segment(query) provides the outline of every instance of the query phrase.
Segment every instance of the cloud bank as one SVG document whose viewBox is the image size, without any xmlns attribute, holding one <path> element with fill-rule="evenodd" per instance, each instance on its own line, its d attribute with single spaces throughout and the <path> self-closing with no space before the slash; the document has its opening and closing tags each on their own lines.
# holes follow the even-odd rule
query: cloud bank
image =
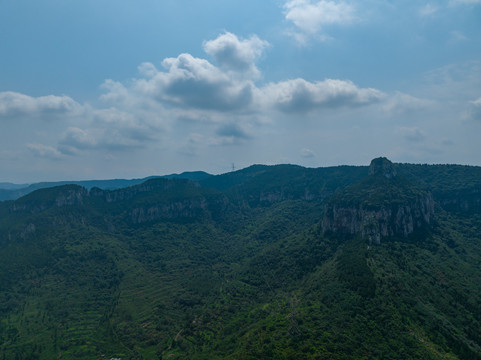
<svg viewBox="0 0 481 360">
<path fill-rule="evenodd" d="M 82 107 L 70 97 L 66 96 L 56 96 L 52 95 L 37 97 L 33 97 L 15 92 L 0 92 L 0 115 L 3 118 L 15 118 L 24 116 L 47 117 L 51 117 L 70 113 L 70 114 L 79 112 Z"/>
<path fill-rule="evenodd" d="M 262 97 L 270 106 L 283 112 L 290 113 L 295 112 L 300 113 L 304 113 L 319 109 L 324 109 L 344 107 L 356 107 L 364 105 L 369 105 L 377 102 L 384 98 L 384 94 L 378 90 L 370 88 L 360 88 L 350 81 L 327 79 L 323 81 L 311 82 L 299 78 L 297 79 L 270 84 L 259 90 Z"/>
<path fill-rule="evenodd" d="M 195 156 L 203 148 L 224 146 L 239 146 L 254 141 L 282 120 L 287 128 L 295 125 L 302 118 L 307 116 L 333 122 L 325 114 L 340 116 L 347 110 L 351 116 L 361 109 L 373 108 L 372 112 L 383 113 L 388 117 L 408 111 L 418 111 L 426 107 L 428 103 L 411 95 L 400 93 L 389 94 L 378 89 L 360 86 L 347 79 L 308 80 L 297 78 L 265 83 L 258 63 L 265 55 L 271 44 L 255 35 L 243 39 L 228 31 L 202 44 L 206 58 L 196 57 L 188 53 L 166 58 L 158 66 L 147 61 L 138 66 L 139 76 L 125 82 L 108 79 L 100 86 L 104 90 L 97 105 L 80 104 L 68 96 L 53 96 L 35 97 L 13 92 L 0 93 L 0 115 L 4 121 L 20 117 L 35 119 L 63 118 L 63 125 L 56 134 L 43 135 L 44 141 L 33 134 L 24 144 L 29 153 L 40 158 L 59 160 L 89 154 L 122 152 L 126 154 L 144 149 L 159 148 L 187 156 Z M 326 1 L 314 2 L 297 0 L 286 3 L 286 16 L 306 32 L 315 32 L 330 24 L 344 24 L 354 21 L 354 11 L 348 4 Z M 410 142 L 420 142 L 425 134 L 416 128 L 400 128 L 399 133 Z M 315 158 L 316 153 L 311 149 L 295 150 L 301 159 Z"/>
</svg>

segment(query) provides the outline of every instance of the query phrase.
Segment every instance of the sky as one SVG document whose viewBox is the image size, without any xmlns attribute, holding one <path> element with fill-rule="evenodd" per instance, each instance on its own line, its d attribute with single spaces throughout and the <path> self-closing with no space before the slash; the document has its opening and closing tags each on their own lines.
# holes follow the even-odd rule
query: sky
<svg viewBox="0 0 481 360">
<path fill-rule="evenodd" d="M 394 162 L 412 163 L 481 165 L 481 0 L 418 1 L 356 0 L 196 0 L 0 0 L 0 182 L 30 183 L 40 181 L 133 178 L 201 170 L 216 174 L 257 164 L 291 163 L 309 167 L 341 165 L 368 165 L 372 157 L 385 156 Z"/>
</svg>

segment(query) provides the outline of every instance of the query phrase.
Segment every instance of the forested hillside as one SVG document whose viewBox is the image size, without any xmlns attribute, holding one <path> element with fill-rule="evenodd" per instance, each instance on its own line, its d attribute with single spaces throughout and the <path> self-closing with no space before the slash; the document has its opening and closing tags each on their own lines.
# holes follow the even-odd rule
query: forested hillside
<svg viewBox="0 0 481 360">
<path fill-rule="evenodd" d="M 157 178 L 129 187 L 113 190 L 67 185 L 37 190 L 16 200 L 0 202 L 0 359 L 444 359 L 481 359 L 481 168 L 469 166 L 394 164 L 382 158 L 373 160 L 371 167 L 344 166 L 313 169 L 290 165 L 267 166 L 259 165 L 217 176 L 201 176 L 197 179 Z"/>
</svg>

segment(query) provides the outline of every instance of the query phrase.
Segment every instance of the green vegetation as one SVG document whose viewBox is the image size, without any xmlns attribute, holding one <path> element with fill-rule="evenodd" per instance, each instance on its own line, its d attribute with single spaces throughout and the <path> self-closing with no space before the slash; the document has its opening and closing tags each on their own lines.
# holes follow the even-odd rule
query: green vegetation
<svg viewBox="0 0 481 360">
<path fill-rule="evenodd" d="M 74 185 L 39 190 L 15 201 L 0 202 L 0 359 L 179 359 L 481 359 L 481 213 L 476 196 L 481 188 L 480 169 L 475 167 L 397 165 L 399 179 L 394 182 L 369 176 L 367 167 L 343 167 L 310 169 L 294 166 L 256 166 L 224 175 L 203 178 L 197 183 L 183 179 L 155 179 L 128 188 L 115 190 L 87 189 Z M 429 230 L 408 238 L 398 237 L 370 246 L 357 235 L 322 235 L 321 221 L 327 201 L 377 207 L 381 203 L 410 201 L 424 191 L 432 192 L 437 209 Z"/>
<path fill-rule="evenodd" d="M 365 209 L 378 209 L 384 207 L 390 207 L 414 202 L 418 198 L 422 197 L 425 193 L 422 188 L 412 183 L 402 176 L 397 176 L 393 178 L 389 179 L 381 175 L 376 175 L 365 178 L 360 182 L 344 188 L 331 197 L 329 201 L 340 206 L 356 206 L 362 204 Z"/>
</svg>

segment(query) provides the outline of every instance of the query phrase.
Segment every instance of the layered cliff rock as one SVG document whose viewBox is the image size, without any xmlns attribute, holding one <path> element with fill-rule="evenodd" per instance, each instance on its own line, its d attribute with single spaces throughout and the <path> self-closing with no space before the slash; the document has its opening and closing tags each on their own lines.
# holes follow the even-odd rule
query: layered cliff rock
<svg viewBox="0 0 481 360">
<path fill-rule="evenodd" d="M 341 235 L 359 235 L 370 243 L 379 244 L 383 238 L 396 237 L 407 237 L 418 229 L 430 224 L 434 210 L 434 202 L 431 194 L 409 183 L 404 179 L 398 176 L 395 165 L 385 158 L 376 158 L 371 163 L 368 177 L 358 184 L 346 188 L 331 198 L 326 205 L 322 225 L 323 232 Z"/>
<path fill-rule="evenodd" d="M 175 219 L 179 220 L 207 218 L 217 218 L 225 212 L 228 206 L 228 200 L 225 195 L 217 191 L 203 188 L 196 182 L 185 179 L 168 179 L 161 178 L 149 180 L 142 184 L 123 189 L 109 191 L 95 188 L 90 191 L 91 196 L 102 201 L 112 208 L 123 209 L 119 212 L 126 216 L 131 223 L 138 224 L 155 221 Z"/>
<path fill-rule="evenodd" d="M 85 188 L 75 185 L 64 185 L 58 187 L 42 189 L 28 195 L 16 201 L 12 202 L 11 211 L 14 212 L 23 212 L 36 213 L 41 212 L 49 208 L 54 207 L 61 208 L 59 207 L 78 205 L 83 205 L 85 198 L 89 196 L 88 192 Z"/>
</svg>

